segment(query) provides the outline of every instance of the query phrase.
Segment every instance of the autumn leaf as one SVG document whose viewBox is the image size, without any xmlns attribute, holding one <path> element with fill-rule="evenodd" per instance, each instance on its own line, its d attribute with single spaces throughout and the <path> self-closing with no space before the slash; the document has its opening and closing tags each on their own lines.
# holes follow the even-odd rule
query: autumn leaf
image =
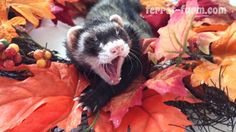
<svg viewBox="0 0 236 132">
<path fill-rule="evenodd" d="M 222 33 L 223 32 L 202 32 L 198 33 L 191 38 L 191 39 L 195 39 L 196 41 L 193 42 L 196 43 L 199 49 L 200 50 L 204 53 L 206 54 L 210 54 L 210 44 L 215 41 L 219 39 L 221 37 Z"/>
<path fill-rule="evenodd" d="M 144 20 L 151 26 L 153 33 L 155 36 L 159 36 L 158 32 L 157 34 L 158 29 L 162 27 L 167 25 L 169 18 L 170 20 L 170 15 L 168 14 L 164 11 L 160 11 L 156 13 L 150 13 L 148 10 L 146 11 L 141 14 Z"/>
<path fill-rule="evenodd" d="M 168 93 L 169 93 L 180 96 L 186 96 L 187 94 L 187 90 L 186 90 L 182 81 L 183 77 L 184 77 L 191 74 L 190 72 L 174 66 L 172 66 L 168 68 L 161 71 L 154 77 L 146 82 L 145 85 L 149 88 L 154 90 L 158 92 L 159 94 L 164 95 Z"/>
<path fill-rule="evenodd" d="M 141 4 L 147 8 L 154 8 L 163 9 L 167 9 L 167 8 L 172 6 L 175 4 L 170 0 L 140 0 Z"/>
<path fill-rule="evenodd" d="M 115 129 L 112 122 L 109 120 L 110 116 L 110 114 L 106 112 L 102 111 L 100 112 L 99 113 L 98 118 L 95 123 L 94 128 L 95 132 L 111 132 L 115 131 Z M 96 117 L 93 117 L 89 119 L 90 125 L 93 121 L 94 123 L 95 118 Z"/>
<path fill-rule="evenodd" d="M 7 20 L 7 9 L 6 5 L 4 1 L 0 1 L 0 22 L 3 21 L 3 20 Z M 0 23 L 0 24 L 1 24 L 2 23 Z"/>
<path fill-rule="evenodd" d="M 58 127 L 62 128 L 67 132 L 71 131 L 72 129 L 77 127 L 79 123 L 80 125 L 81 121 L 82 110 L 77 107 L 78 103 L 78 101 L 76 101 L 73 106 L 66 118 L 63 120 L 58 122 L 57 125 Z"/>
<path fill-rule="evenodd" d="M 81 1 L 79 0 L 54 0 L 57 2 L 63 5 L 65 5 L 66 1 L 67 2 L 71 3 Z"/>
<path fill-rule="evenodd" d="M 0 38 L 3 38 L 7 39 L 10 43 L 13 37 L 14 38 L 18 36 L 14 28 L 13 27 L 13 26 L 24 25 L 26 24 L 26 22 L 24 18 L 20 17 L 15 17 L 9 20 L 7 18 L 7 8 L 5 3 L 3 2 L 5 1 L 1 1 L 0 4 Z"/>
<path fill-rule="evenodd" d="M 14 27 L 12 26 L 25 25 L 26 23 L 26 22 L 24 18 L 22 17 L 15 17 L 9 20 L 0 20 L 0 38 L 4 38 L 8 40 L 10 43 L 12 39 L 13 38 L 14 38 L 18 36 L 16 32 Z"/>
<path fill-rule="evenodd" d="M 141 77 L 141 76 L 133 82 L 129 87 L 127 91 L 118 96 L 114 97 L 110 102 L 104 109 L 106 110 L 104 111 L 108 111 L 111 113 L 110 118 L 111 122 L 112 121 L 115 128 L 119 127 L 120 124 L 124 115 L 129 111 L 129 108 L 139 105 L 141 105 L 142 93 L 142 92 L 144 85 L 143 85 L 145 81 L 144 77 Z"/>
<path fill-rule="evenodd" d="M 236 69 L 235 71 L 236 63 L 235 58 L 236 52 L 236 48 L 235 44 L 236 40 L 236 34 L 235 26 L 236 28 L 236 23 L 234 22 L 225 32 L 218 40 L 214 41 L 211 45 L 211 49 L 212 54 L 215 59 L 215 63 L 205 62 L 205 61 L 200 65 L 194 69 L 193 75 L 191 77 L 191 82 L 194 87 L 198 86 L 203 82 L 209 85 L 209 86 L 213 86 L 219 88 L 227 88 L 229 96 L 233 101 L 236 97 L 236 92 L 235 84 L 236 80 L 234 76 L 236 75 Z"/>
<path fill-rule="evenodd" d="M 186 47 L 188 46 L 187 43 L 188 38 L 193 34 L 191 31 L 191 29 L 192 21 L 195 15 L 195 12 L 187 12 L 185 13 L 181 11 L 176 11 L 171 16 L 167 26 L 163 27 L 158 30 L 158 32 L 160 35 L 159 40 L 157 44 L 155 53 L 158 60 L 164 57 L 165 59 L 164 61 L 174 58 L 182 54 L 186 56 L 186 54 L 183 54 Z M 198 7 L 197 1 L 196 0 L 192 0 L 187 2 L 186 8 L 194 8 Z"/>
<path fill-rule="evenodd" d="M 147 61 L 150 61 L 154 63 L 152 64 L 156 64 L 158 61 L 156 58 L 155 54 L 154 51 L 155 53 L 156 43 L 158 42 L 158 38 L 146 38 L 148 39 L 143 39 L 141 43 L 142 43 L 143 54 L 146 55 L 147 55 L 148 59 Z"/>
<path fill-rule="evenodd" d="M 51 20 L 55 23 L 53 24 L 57 24 L 58 20 L 63 22 L 64 23 L 69 24 L 67 25 L 73 26 L 75 25 L 73 21 L 73 17 L 71 16 L 69 12 L 69 8 L 63 5 L 58 3 L 54 3 L 52 6 L 51 10 L 54 15 L 55 15 L 55 19 Z"/>
<path fill-rule="evenodd" d="M 194 69 L 194 72 L 192 76 L 191 77 L 191 85 L 192 83 L 193 87 L 198 86 L 203 82 L 210 86 L 212 86 L 223 89 L 226 88 L 227 88 L 228 94 L 231 100 L 232 100 L 236 99 L 236 89 L 235 87 L 236 83 L 236 79 L 234 76 L 236 75 L 236 71 L 235 66 L 236 68 L 236 63 L 234 60 L 233 62 L 225 64 L 222 63 L 221 65 L 213 64 L 209 62 L 205 62 Z"/>
<path fill-rule="evenodd" d="M 54 127 L 58 122 L 64 119 L 69 115 L 74 104 L 73 98 L 79 95 L 80 91 L 84 89 L 87 85 L 82 76 L 78 77 L 75 67 L 71 65 L 57 63 L 53 63 L 49 69 L 39 68 L 35 65 L 25 66 L 20 66 L 29 70 L 35 75 L 23 81 L 19 81 L 7 78 L 1 77 L 0 79 L 1 83 L 0 88 L 0 117 L 1 115 L 0 124 L 0 131 L 15 131 L 19 132 L 32 131 L 46 131 L 50 128 Z M 41 116 L 46 115 L 48 116 Z"/>
<path fill-rule="evenodd" d="M 136 132 L 185 132 L 184 126 L 191 125 L 191 122 L 187 120 L 187 117 L 177 109 L 173 107 L 168 106 L 163 103 L 164 102 L 168 100 L 175 100 L 176 96 L 170 95 L 166 95 L 162 96 L 152 91 L 148 90 L 144 92 L 144 96 L 142 102 L 142 106 L 136 106 L 130 109 L 130 110 L 124 117 L 121 123 L 120 127 L 119 127 L 114 131 L 121 132 L 128 131 L 128 130 Z"/>
<path fill-rule="evenodd" d="M 198 33 L 205 32 L 210 32 L 225 31 L 228 27 L 230 25 L 226 24 L 218 25 L 215 24 L 213 25 L 214 24 L 206 26 L 201 26 L 193 28 L 193 32 L 194 31 Z"/>
<path fill-rule="evenodd" d="M 219 68 L 218 65 L 212 63 L 205 61 L 207 62 L 204 62 L 195 68 L 192 75 L 191 76 L 191 85 L 194 87 L 196 87 L 200 85 L 201 83 L 206 82 L 208 82 L 205 80 L 209 80 L 207 79 L 211 78 L 212 71 L 217 69 Z"/>
<path fill-rule="evenodd" d="M 5 1 L 6 6 L 9 10 L 9 8 L 15 9 L 14 10 L 22 15 L 22 16 L 36 27 L 37 27 L 39 23 L 39 19 L 45 18 L 50 19 L 54 18 L 54 15 L 51 13 L 50 8 L 50 0 L 33 0 L 35 1 L 29 0 L 4 0 L 0 3 L 4 3 Z"/>
<path fill-rule="evenodd" d="M 235 22 L 230 25 L 232 26 L 229 26 L 225 32 L 220 39 L 219 39 L 212 43 L 211 48 L 212 54 L 216 57 L 221 61 L 230 60 L 236 57 L 235 55 L 236 51 L 236 44 L 235 46 L 236 40 L 236 22 Z"/>
</svg>

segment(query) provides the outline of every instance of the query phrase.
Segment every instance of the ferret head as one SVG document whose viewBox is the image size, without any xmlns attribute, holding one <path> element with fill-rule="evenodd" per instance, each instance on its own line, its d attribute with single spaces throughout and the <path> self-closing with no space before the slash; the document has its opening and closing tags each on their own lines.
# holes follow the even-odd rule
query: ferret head
<svg viewBox="0 0 236 132">
<path fill-rule="evenodd" d="M 68 31 L 67 36 L 67 40 L 66 47 L 69 53 L 75 62 L 76 61 L 80 65 L 88 67 L 101 77 L 104 80 L 111 85 L 115 85 L 119 83 L 121 79 L 121 69 L 125 59 L 128 55 L 130 51 L 130 39 L 127 33 L 124 29 L 124 25 L 121 17 L 117 15 L 112 15 L 109 22 L 100 22 L 93 24 L 88 27 L 77 26 L 73 27 Z"/>
</svg>

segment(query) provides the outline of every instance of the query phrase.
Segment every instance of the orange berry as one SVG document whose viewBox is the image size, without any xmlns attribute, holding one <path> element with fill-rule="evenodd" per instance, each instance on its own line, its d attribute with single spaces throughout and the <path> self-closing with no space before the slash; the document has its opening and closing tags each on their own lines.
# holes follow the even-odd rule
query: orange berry
<svg viewBox="0 0 236 132">
<path fill-rule="evenodd" d="M 44 53 L 43 50 L 35 50 L 33 54 L 33 57 L 37 60 L 42 59 L 44 57 Z"/>
<path fill-rule="evenodd" d="M 19 52 L 20 49 L 18 45 L 14 43 L 12 43 L 7 47 L 15 49 L 16 52 Z"/>
<path fill-rule="evenodd" d="M 42 59 L 38 59 L 40 60 L 36 60 L 38 61 L 36 62 L 37 66 L 41 68 L 45 68 L 47 64 L 46 60 Z"/>
<path fill-rule="evenodd" d="M 46 50 L 44 54 L 44 58 L 48 60 L 51 59 L 52 55 L 51 52 L 50 52 Z"/>
</svg>

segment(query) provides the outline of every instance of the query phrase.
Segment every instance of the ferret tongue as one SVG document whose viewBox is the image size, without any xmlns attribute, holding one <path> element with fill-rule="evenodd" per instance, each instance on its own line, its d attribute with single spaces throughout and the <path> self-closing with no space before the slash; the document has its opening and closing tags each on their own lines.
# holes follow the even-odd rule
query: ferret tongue
<svg viewBox="0 0 236 132">
<path fill-rule="evenodd" d="M 119 82 L 119 76 L 117 72 L 118 71 L 117 67 L 118 69 L 118 64 L 119 58 L 114 59 L 111 63 L 112 64 L 107 64 L 104 68 L 106 73 L 109 77 L 111 81 L 114 81 L 111 83 L 115 83 Z"/>
</svg>

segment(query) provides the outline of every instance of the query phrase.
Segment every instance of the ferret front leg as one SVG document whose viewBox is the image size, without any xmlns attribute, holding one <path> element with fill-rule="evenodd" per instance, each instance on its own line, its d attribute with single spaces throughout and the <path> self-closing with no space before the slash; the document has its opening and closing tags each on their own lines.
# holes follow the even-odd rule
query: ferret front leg
<svg viewBox="0 0 236 132">
<path fill-rule="evenodd" d="M 99 83 L 101 84 L 96 85 L 92 85 L 88 87 L 81 93 L 79 101 L 79 106 L 81 106 L 82 107 L 84 111 L 90 111 L 94 113 L 95 113 L 99 110 L 110 101 L 113 96 L 112 88 L 107 84 L 103 82 Z"/>
</svg>

